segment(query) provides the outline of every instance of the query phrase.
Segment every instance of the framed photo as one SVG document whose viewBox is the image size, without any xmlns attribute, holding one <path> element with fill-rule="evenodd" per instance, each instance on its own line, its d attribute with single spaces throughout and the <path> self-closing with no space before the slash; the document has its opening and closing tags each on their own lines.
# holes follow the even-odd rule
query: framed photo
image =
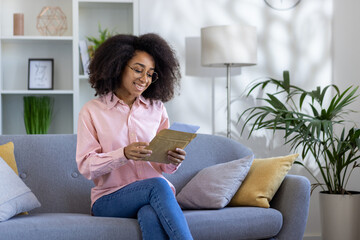
<svg viewBox="0 0 360 240">
<path fill-rule="evenodd" d="M 28 89 L 31 90 L 52 90 L 53 88 L 53 71 L 54 59 L 29 59 L 28 68 Z"/>
</svg>

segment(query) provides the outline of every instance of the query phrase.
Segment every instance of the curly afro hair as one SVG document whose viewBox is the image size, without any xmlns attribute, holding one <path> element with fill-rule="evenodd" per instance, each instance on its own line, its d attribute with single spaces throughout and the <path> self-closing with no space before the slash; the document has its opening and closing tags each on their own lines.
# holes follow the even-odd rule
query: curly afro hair
<svg viewBox="0 0 360 240">
<path fill-rule="evenodd" d="M 153 100 L 160 100 L 164 102 L 169 101 L 174 96 L 175 88 L 179 86 L 181 76 L 179 64 L 175 53 L 165 40 L 156 34 L 151 33 L 138 36 L 120 34 L 112 37 L 105 41 L 96 51 L 93 58 L 90 63 L 89 68 L 89 80 L 91 87 L 95 89 L 97 95 L 105 95 L 110 92 L 114 93 L 119 87 L 121 83 L 122 72 L 131 58 L 135 55 L 135 51 L 144 51 L 151 55 L 155 62 L 155 70 L 158 74 L 158 80 L 150 85 L 142 94 L 146 98 Z"/>
</svg>

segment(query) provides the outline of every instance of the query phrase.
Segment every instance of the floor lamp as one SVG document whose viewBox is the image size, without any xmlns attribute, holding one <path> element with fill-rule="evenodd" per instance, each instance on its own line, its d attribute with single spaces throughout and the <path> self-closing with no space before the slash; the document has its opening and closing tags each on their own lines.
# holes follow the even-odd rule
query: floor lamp
<svg viewBox="0 0 360 240">
<path fill-rule="evenodd" d="M 257 62 L 257 39 L 256 28 L 252 26 L 236 24 L 238 25 L 216 26 L 206 27 L 201 29 L 201 62 L 203 66 L 214 67 L 226 67 L 227 71 L 227 137 L 231 139 L 231 110 L 230 106 L 231 98 L 231 67 L 238 67 L 255 65 Z"/>
</svg>

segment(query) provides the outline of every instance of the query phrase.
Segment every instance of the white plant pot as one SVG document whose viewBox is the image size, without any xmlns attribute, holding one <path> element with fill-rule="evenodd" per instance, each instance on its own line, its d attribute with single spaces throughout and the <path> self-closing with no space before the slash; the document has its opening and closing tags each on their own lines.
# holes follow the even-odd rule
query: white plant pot
<svg viewBox="0 0 360 240">
<path fill-rule="evenodd" d="M 330 194 L 324 192 L 320 192 L 320 212 L 321 220 L 322 240 L 360 240 L 360 192 L 351 192 L 354 193 L 350 195 Z"/>
</svg>

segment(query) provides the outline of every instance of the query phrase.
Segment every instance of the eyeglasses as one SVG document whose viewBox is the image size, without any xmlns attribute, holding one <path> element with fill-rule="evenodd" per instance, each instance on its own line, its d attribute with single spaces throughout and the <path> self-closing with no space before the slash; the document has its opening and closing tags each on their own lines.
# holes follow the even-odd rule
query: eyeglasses
<svg viewBox="0 0 360 240">
<path fill-rule="evenodd" d="M 132 71 L 133 69 L 133 71 L 136 76 L 136 77 L 140 78 L 144 76 L 144 73 L 147 79 L 151 79 L 152 83 L 154 83 L 158 78 L 158 74 L 155 72 L 151 73 L 147 72 L 146 73 L 144 68 L 140 66 L 136 66 L 132 67 L 128 65 L 127 65 Z"/>
</svg>

